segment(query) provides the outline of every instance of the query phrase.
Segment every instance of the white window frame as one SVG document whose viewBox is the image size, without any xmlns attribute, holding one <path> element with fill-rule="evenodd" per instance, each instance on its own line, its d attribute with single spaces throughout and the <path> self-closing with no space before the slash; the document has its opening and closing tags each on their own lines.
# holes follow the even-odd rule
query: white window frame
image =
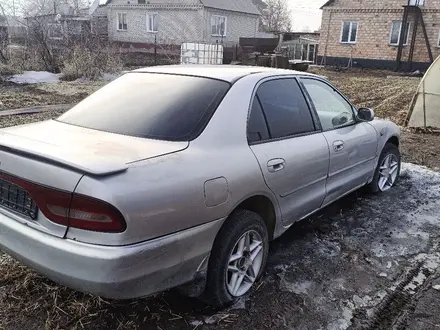
<svg viewBox="0 0 440 330">
<path fill-rule="evenodd" d="M 437 47 L 439 47 L 440 49 L 440 31 L 439 29 L 439 34 L 438 38 Z"/>
<path fill-rule="evenodd" d="M 345 44 L 355 44 L 357 43 L 357 39 L 359 28 L 360 25 L 358 21 L 342 21 L 340 37 L 340 43 Z M 344 29 L 344 24 L 346 23 L 350 23 L 349 28 L 349 33 L 347 42 L 342 40 Z M 352 34 L 353 30 L 353 23 L 356 23 L 357 25 L 355 41 L 351 41 Z"/>
<path fill-rule="evenodd" d="M 424 6 L 424 0 L 410 0 L 408 4 L 411 6 Z"/>
<path fill-rule="evenodd" d="M 157 33 L 158 31 L 158 15 L 160 15 L 156 12 L 148 12 L 146 15 L 147 23 L 146 21 L 147 27 L 147 32 L 152 33 Z M 156 30 L 154 30 L 154 26 L 152 30 L 151 28 L 150 23 L 150 18 L 151 16 L 156 17 Z"/>
<path fill-rule="evenodd" d="M 389 40 L 389 45 L 394 46 L 398 46 L 400 41 L 402 30 L 403 25 L 403 21 L 395 20 L 391 23 L 390 35 Z M 392 36 L 393 28 L 395 22 L 399 22 L 401 23 L 398 38 L 397 43 L 392 43 L 391 40 Z M 407 36 L 406 40 L 404 40 L 403 46 L 407 46 L 409 41 L 411 29 L 411 22 L 406 22 L 408 23 L 408 27 Z"/>
<path fill-rule="evenodd" d="M 116 27 L 117 31 L 128 31 L 128 16 L 126 12 L 119 12 L 117 13 L 116 14 Z M 122 18 L 122 15 L 125 15 L 126 19 L 126 29 L 120 29 L 119 26 L 119 16 L 120 14 Z M 123 26 L 123 21 L 121 25 Z"/>
<path fill-rule="evenodd" d="M 212 15 L 211 18 L 211 26 L 210 24 L 211 31 L 211 35 L 215 37 L 225 37 L 227 34 L 227 18 L 226 16 L 218 15 Z M 225 26 L 224 30 L 224 34 L 223 35 L 219 34 L 215 33 L 217 34 L 212 33 L 213 28 L 215 21 L 215 19 L 224 19 Z"/>
<path fill-rule="evenodd" d="M 64 31 L 63 24 L 59 23 L 48 23 L 48 35 L 49 39 L 54 40 L 61 40 L 63 39 Z M 54 26 L 59 26 L 61 29 L 61 36 L 59 37 L 53 37 L 51 31 Z"/>
</svg>

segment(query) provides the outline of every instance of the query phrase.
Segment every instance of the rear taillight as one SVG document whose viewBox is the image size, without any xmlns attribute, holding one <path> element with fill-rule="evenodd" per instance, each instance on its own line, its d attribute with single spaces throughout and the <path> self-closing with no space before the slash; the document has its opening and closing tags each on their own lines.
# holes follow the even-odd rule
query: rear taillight
<svg viewBox="0 0 440 330">
<path fill-rule="evenodd" d="M 57 190 L 43 186 L 18 178 L 0 172 L 0 177 L 17 185 L 25 189 L 34 200 L 40 210 L 49 220 L 62 225 L 86 230 L 115 233 L 124 231 L 126 228 L 126 223 L 121 213 L 113 206 L 103 201 L 82 195 Z"/>
</svg>

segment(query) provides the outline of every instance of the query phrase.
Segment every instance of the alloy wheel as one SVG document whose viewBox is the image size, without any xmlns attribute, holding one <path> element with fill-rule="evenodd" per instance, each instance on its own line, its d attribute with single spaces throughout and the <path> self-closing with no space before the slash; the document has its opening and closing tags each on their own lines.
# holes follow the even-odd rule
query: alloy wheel
<svg viewBox="0 0 440 330">
<path fill-rule="evenodd" d="M 255 282 L 257 277 L 261 270 L 264 253 L 264 246 L 263 241 L 259 233 L 253 230 L 251 230 L 244 233 L 237 242 L 232 250 L 228 260 L 226 279 L 228 292 L 235 297 L 239 297 L 247 293 Z"/>
<path fill-rule="evenodd" d="M 378 188 L 383 192 L 389 190 L 394 184 L 397 178 L 398 173 L 399 163 L 397 156 L 395 154 L 389 153 L 383 160 L 380 166 L 379 173 Z"/>
</svg>

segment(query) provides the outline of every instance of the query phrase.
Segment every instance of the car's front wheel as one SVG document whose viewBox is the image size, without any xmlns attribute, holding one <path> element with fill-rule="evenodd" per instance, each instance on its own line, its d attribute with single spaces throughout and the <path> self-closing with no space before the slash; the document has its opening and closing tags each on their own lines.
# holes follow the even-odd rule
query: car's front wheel
<svg viewBox="0 0 440 330">
<path fill-rule="evenodd" d="M 269 246 L 267 229 L 265 224 L 261 217 L 255 213 L 247 210 L 238 210 L 231 215 L 221 229 L 215 240 L 211 254 L 208 269 L 206 288 L 203 297 L 205 302 L 214 307 L 223 307 L 231 304 L 241 297 L 247 294 L 262 274 L 267 260 Z"/>
<path fill-rule="evenodd" d="M 369 186 L 370 190 L 375 193 L 380 192 L 384 192 L 392 188 L 396 183 L 398 179 L 400 171 L 401 165 L 401 157 L 400 152 L 397 146 L 391 143 L 387 143 L 384 147 L 382 152 L 379 158 L 378 165 L 375 172 L 373 179 Z"/>
</svg>

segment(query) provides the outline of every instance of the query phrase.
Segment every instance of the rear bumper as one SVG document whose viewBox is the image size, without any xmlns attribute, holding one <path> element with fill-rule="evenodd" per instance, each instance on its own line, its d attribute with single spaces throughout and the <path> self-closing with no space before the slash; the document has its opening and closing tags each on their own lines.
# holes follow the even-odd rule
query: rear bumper
<svg viewBox="0 0 440 330">
<path fill-rule="evenodd" d="M 216 235 L 224 219 L 218 220 L 164 237 L 138 244 L 118 247 L 93 245 L 56 237 L 35 230 L 0 213 L 0 248 L 25 264 L 58 283 L 80 291 L 95 294 L 106 298 L 119 299 L 127 299 L 145 296 L 174 287 L 192 280 L 204 260 L 209 254 Z"/>
</svg>

